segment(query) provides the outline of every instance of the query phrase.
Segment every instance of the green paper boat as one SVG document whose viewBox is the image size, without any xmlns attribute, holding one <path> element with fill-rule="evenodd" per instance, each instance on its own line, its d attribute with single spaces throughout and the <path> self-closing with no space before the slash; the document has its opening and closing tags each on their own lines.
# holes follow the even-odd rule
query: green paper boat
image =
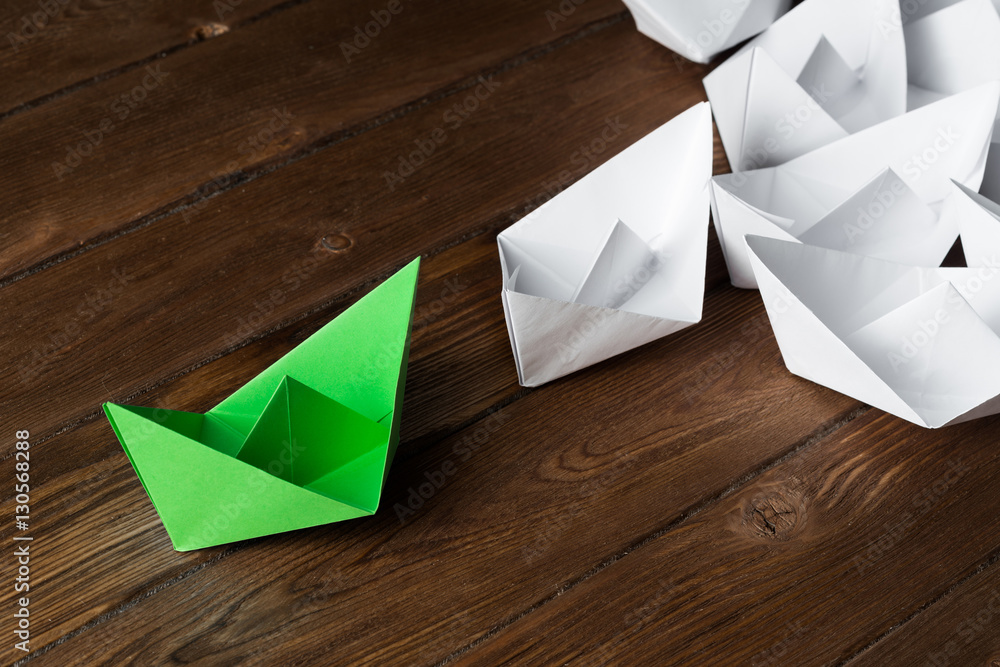
<svg viewBox="0 0 1000 667">
<path fill-rule="evenodd" d="M 104 403 L 106 415 L 162 521 L 176 550 L 185 551 L 374 514 L 397 446 L 419 263 L 417 258 L 206 414 Z"/>
</svg>

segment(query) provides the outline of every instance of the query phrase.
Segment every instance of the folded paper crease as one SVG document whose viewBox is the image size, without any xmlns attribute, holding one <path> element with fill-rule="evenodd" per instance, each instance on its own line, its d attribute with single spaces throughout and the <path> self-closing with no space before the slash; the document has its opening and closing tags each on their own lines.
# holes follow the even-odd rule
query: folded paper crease
<svg viewBox="0 0 1000 667">
<path fill-rule="evenodd" d="M 106 403 L 103 409 L 177 550 L 188 550 L 374 514 L 397 444 L 419 262 L 417 258 L 205 414 Z"/>
</svg>

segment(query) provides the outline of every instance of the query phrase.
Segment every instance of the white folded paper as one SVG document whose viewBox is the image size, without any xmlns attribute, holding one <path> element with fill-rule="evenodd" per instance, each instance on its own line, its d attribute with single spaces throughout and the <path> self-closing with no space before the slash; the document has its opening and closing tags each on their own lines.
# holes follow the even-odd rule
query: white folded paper
<svg viewBox="0 0 1000 667">
<path fill-rule="evenodd" d="M 808 0 L 789 12 L 705 78 L 705 84 L 732 171 L 756 169 L 777 165 L 858 130 L 945 97 L 1000 78 L 1000 3 L 996 0 Z M 1000 164 L 992 169 L 987 182 L 1000 193 Z M 1000 159 L 1000 146 L 994 149 Z"/>
<path fill-rule="evenodd" d="M 740 43 L 765 29 L 776 19 L 790 9 L 791 0 L 701 0 L 694 2 L 687 0 L 623 0 L 631 12 L 639 31 L 670 49 L 695 62 L 706 63 L 716 54 Z"/>
<path fill-rule="evenodd" d="M 907 111 L 906 53 L 897 0 L 805 0 L 703 79 L 732 171 L 743 171 L 774 166 Z"/>
<path fill-rule="evenodd" d="M 909 86 L 908 107 L 913 109 L 946 96 L 967 90 L 987 82 L 1000 79 L 1000 0 L 907 0 L 901 3 L 901 13 L 907 60 L 906 73 Z"/>
<path fill-rule="evenodd" d="M 950 200 L 955 210 L 954 215 L 960 222 L 962 244 L 967 266 L 972 267 L 996 266 L 1000 261 L 1000 205 L 956 182 L 956 192 Z"/>
<path fill-rule="evenodd" d="M 913 109 L 951 94 L 966 90 L 986 82 L 1000 79 L 1000 0 L 922 0 L 922 2 L 901 2 L 907 56 L 908 108 Z M 1000 134 L 995 132 L 980 192 L 994 200 L 1000 199 Z"/>
<path fill-rule="evenodd" d="M 1000 412 L 1000 264 L 975 268 L 920 268 L 803 244 L 749 235 L 745 239 L 771 324 L 786 365 L 792 373 L 845 394 L 924 427 L 934 428 Z"/>
<path fill-rule="evenodd" d="M 851 135 L 778 166 L 714 177 L 711 189 L 713 218 L 733 284 L 744 289 L 757 287 L 742 238 L 748 233 L 788 240 L 799 240 L 830 248 L 911 264 L 938 266 L 960 233 L 954 209 L 944 201 L 955 191 L 952 179 L 974 190 L 980 187 L 1000 97 L 1000 83 L 992 82 L 930 104 Z"/>
<path fill-rule="evenodd" d="M 711 110 L 708 103 L 700 103 L 636 142 L 522 220 L 499 234 L 498 243 L 503 275 L 502 299 L 520 384 L 534 387 L 687 327 L 701 319 L 707 246 L 708 185 L 712 164 Z"/>
</svg>

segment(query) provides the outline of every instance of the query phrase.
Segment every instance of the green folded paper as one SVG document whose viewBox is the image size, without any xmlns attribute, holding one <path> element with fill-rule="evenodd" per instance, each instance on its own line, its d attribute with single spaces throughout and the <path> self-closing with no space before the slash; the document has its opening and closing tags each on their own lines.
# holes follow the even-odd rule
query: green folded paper
<svg viewBox="0 0 1000 667">
<path fill-rule="evenodd" d="M 374 514 L 397 446 L 419 263 L 417 258 L 206 414 L 104 403 L 107 416 L 177 551 L 184 551 Z"/>
</svg>

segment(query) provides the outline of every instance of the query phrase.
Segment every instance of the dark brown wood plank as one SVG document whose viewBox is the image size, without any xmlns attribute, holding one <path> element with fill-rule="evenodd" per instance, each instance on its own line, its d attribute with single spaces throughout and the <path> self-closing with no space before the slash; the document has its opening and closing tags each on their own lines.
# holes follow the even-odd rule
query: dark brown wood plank
<svg viewBox="0 0 1000 667">
<path fill-rule="evenodd" d="M 221 556 L 225 547 L 184 554 L 175 553 L 106 423 L 101 419 L 59 435 L 45 443 L 45 463 L 35 467 L 32 476 L 37 507 L 44 508 L 43 520 L 33 526 L 37 535 L 58 535 L 56 542 L 47 541 L 42 563 L 37 568 L 41 593 L 32 598 L 36 609 L 45 609 L 46 622 L 37 642 L 51 641 L 155 587 Z M 521 394 L 509 350 L 500 301 L 497 297 L 499 269 L 494 234 L 483 234 L 425 261 L 421 269 L 402 435 L 397 464 L 402 465 L 437 440 Z M 340 303 L 205 365 L 140 397 L 141 403 L 191 411 L 203 411 L 242 385 L 339 313 L 345 304 Z M 136 546 L 143 545 L 148 554 L 136 559 Z M 111 505 L 117 510 L 110 515 L 103 509 Z M 713 254 L 721 252 L 715 242 Z"/>
<path fill-rule="evenodd" d="M 997 558 L 993 558 L 986 569 L 973 575 L 942 598 L 846 664 L 852 667 L 879 667 L 883 665 L 918 665 L 922 667 L 958 667 L 967 666 L 1000 667 L 1000 571 L 997 567 Z"/>
<path fill-rule="evenodd" d="M 21 286 L 35 284 L 56 289 L 53 303 L 65 304 L 29 334 L 24 327 L 9 340 L 20 340 L 23 335 L 44 336 L 51 326 L 61 328 L 74 303 L 87 305 L 85 297 L 114 275 L 113 269 L 123 267 L 131 277 L 130 266 L 110 251 L 150 234 L 128 252 L 140 264 L 157 255 L 158 247 L 173 246 L 172 253 L 151 267 L 142 283 L 128 279 L 128 289 L 115 294 L 112 303 L 98 314 L 105 331 L 115 331 L 109 356 L 89 356 L 96 341 L 82 331 L 69 345 L 47 380 L 31 385 L 45 395 L 67 382 L 78 382 L 95 362 L 105 373 L 92 377 L 92 389 L 81 391 L 81 383 L 59 397 L 84 396 L 79 405 L 93 411 L 101 400 L 130 400 L 135 392 L 182 373 L 178 381 L 195 383 L 187 386 L 192 393 L 177 395 L 175 382 L 140 400 L 156 400 L 161 390 L 172 407 L 204 410 L 264 366 L 265 362 L 247 363 L 248 347 L 227 355 L 233 344 L 227 334 L 239 334 L 237 346 L 318 308 L 320 313 L 282 332 L 270 350 L 287 349 L 288 331 L 302 331 L 327 320 L 333 302 L 337 308 L 352 297 L 359 279 L 367 280 L 369 285 L 411 257 L 410 243 L 414 248 L 447 241 L 454 234 L 467 235 L 478 227 L 495 231 L 538 202 L 546 183 L 573 166 L 569 157 L 602 130 L 607 114 L 621 112 L 628 125 L 621 146 L 612 146 L 588 168 L 599 163 L 698 98 L 695 94 L 679 95 L 674 88 L 661 89 L 652 84 L 662 77 L 663 65 L 648 45 L 646 55 L 638 61 L 624 56 L 603 64 L 628 65 L 630 75 L 601 75 L 602 67 L 580 68 L 579 59 L 584 47 L 576 46 L 563 58 L 557 52 L 546 57 L 554 60 L 525 66 L 526 72 L 511 72 L 494 98 L 505 104 L 496 109 L 481 109 L 481 118 L 470 117 L 453 141 L 442 146 L 440 167 L 432 161 L 389 199 L 380 172 L 403 144 L 440 124 L 442 111 L 454 103 L 447 101 L 345 144 L 361 143 L 354 152 L 337 154 L 327 151 L 261 179 L 240 191 L 211 199 L 211 204 L 182 222 L 189 223 L 164 237 L 145 230 L 9 286 L 0 295 L 21 294 L 27 303 L 35 292 Z M 424 393 L 408 398 L 406 437 L 412 441 L 433 439 L 476 417 L 487 407 L 518 391 L 499 305 L 499 273 L 493 239 L 485 236 L 478 250 L 489 256 L 492 300 L 469 287 L 469 298 L 479 299 L 494 313 L 493 328 L 479 327 L 467 334 L 489 330 L 498 342 L 499 366 L 480 365 L 473 342 L 447 339 L 456 356 L 443 370 L 459 384 L 451 386 L 436 375 L 427 376 Z M 48 464 L 39 468 L 39 483 L 52 490 L 59 508 L 68 495 L 71 504 L 54 516 L 52 525 L 91 525 L 106 518 L 90 511 L 106 478 L 115 498 L 120 488 L 113 485 L 133 478 L 110 432 L 95 438 L 91 429 L 105 429 L 103 420 L 41 443 L 51 453 Z M 148 560 L 150 580 L 119 585 L 106 598 L 63 596 L 72 603 L 58 603 L 56 634 L 204 561 L 174 560 L 169 568 L 155 557 Z M 498 165 L 516 176 L 504 181 L 504 188 L 492 187 L 492 199 L 483 202 L 483 192 L 459 194 L 451 187 L 455 179 L 467 177 L 469 160 L 489 145 L 510 150 L 509 162 Z M 172 364 L 162 351 L 192 346 L 208 326 L 220 344 L 208 357 L 193 349 L 186 365 L 154 371 L 153 378 L 131 387 L 117 381 L 118 368 L 156 367 L 144 352 Z M 418 229 L 394 256 L 371 259 L 386 249 L 380 245 L 401 237 L 392 233 L 403 221 L 430 216 L 425 211 L 426 200 L 415 202 L 415 192 L 454 212 L 453 218 L 444 217 L 437 229 Z M 228 289 L 223 300 L 238 299 L 239 307 L 222 311 L 211 302 L 168 314 L 194 292 L 205 290 L 206 297 L 213 286 L 205 285 L 206 275 L 241 285 L 241 290 Z M 307 264 L 320 237 L 342 231 L 354 240 L 349 250 L 332 253 L 324 248 L 322 258 L 342 262 L 336 267 Z M 547 121 L 532 131 L 549 139 L 548 150 L 541 153 L 524 138 L 524 109 L 543 109 Z M 130 524 L 124 535 L 156 540 L 153 549 L 167 549 L 154 514 Z M 327 224 L 332 216 L 323 209 L 345 205 L 348 210 L 367 211 L 368 219 L 360 230 Z M 256 304 L 276 284 L 284 290 L 283 300 L 301 299 L 297 303 L 272 303 L 275 311 L 253 319 L 250 330 L 238 331 L 248 315 L 265 311 Z M 116 556 L 103 554 L 115 566 L 120 560 L 137 563 L 132 537 L 112 539 Z M 636 36 L 619 25 L 596 43 L 606 49 L 625 48 Z M 568 80 L 579 101 L 568 105 L 564 98 L 545 106 L 553 81 Z M 328 174 L 342 164 L 354 164 L 355 179 L 331 188 Z M 310 267 L 295 290 L 281 281 L 285 270 Z M 363 247 L 369 266 L 361 273 L 342 268 Z M 286 193 L 298 188 L 319 194 L 304 205 L 297 200 L 290 208 Z M 226 208 L 250 196 L 258 188 L 270 189 L 240 213 Z M 717 282 L 724 277 L 718 246 L 714 247 L 710 280 Z M 44 411 L 42 419 L 73 415 L 64 401 L 59 411 Z M 596 116 L 601 121 L 592 126 L 577 119 L 575 131 L 560 112 L 581 120 Z M 456 359 L 472 362 L 488 375 L 472 375 Z M 81 376 L 75 378 L 64 362 L 79 363 Z M 531 154 L 537 167 L 531 170 L 518 163 Z M 428 318 L 439 327 L 444 322 L 418 311 L 418 332 L 421 319 Z M 61 591 L 76 581 L 60 580 L 51 590 Z M 277 208 L 262 213 L 261 202 L 269 198 Z M 455 326 L 477 321 L 467 311 Z M 388 199 L 396 203 L 372 207 L 369 200 Z M 420 374 L 410 375 L 410 386 L 420 388 Z M 271 276 L 259 275 L 269 262 L 275 265 Z M 38 415 L 26 402 L 23 411 L 12 413 Z M 198 365 L 222 353 L 223 357 L 207 366 Z M 114 469 L 104 467 L 109 456 L 117 462 Z M 257 220 L 256 237 L 247 220 Z M 362 189 L 345 202 L 344 193 Z M 244 373 L 220 371 L 218 364 Z M 150 337 L 139 351 L 136 340 Z M 218 265 L 218 257 L 229 258 L 223 268 Z M 409 417 L 411 408 L 418 410 L 415 422 Z M 517 117 L 502 123 L 499 119 L 511 114 Z M 36 433 L 45 433 L 36 423 L 31 426 Z M 200 242 L 213 245 L 207 250 L 196 245 Z M 292 171 L 286 180 L 270 182 Z M 58 427 L 59 421 L 50 422 L 50 430 Z M 152 537 L 142 531 L 157 530 Z M 88 481 L 102 480 L 100 487 Z M 126 303 L 126 312 L 116 313 Z"/>
<path fill-rule="evenodd" d="M 7 174 L 2 202 L 6 221 L 0 252 L 0 277 L 7 279 L 126 229 L 153 222 L 163 214 L 311 150 L 363 130 L 464 85 L 473 93 L 480 85 L 475 77 L 513 58 L 559 40 L 595 20 L 623 14 L 617 0 L 591 0 L 552 29 L 539 0 L 496 0 L 457 6 L 447 3 L 404 4 L 378 36 L 357 54 L 345 55 L 340 45 L 356 38 L 355 27 L 370 21 L 374 0 L 303 3 L 192 48 L 183 50 L 9 118 L 0 124 L 0 160 Z M 413 135 L 395 147 L 405 155 L 415 148 Z M 489 23 L 490 31 L 468 29 Z"/>
<path fill-rule="evenodd" d="M 709 508 L 656 537 L 528 615 L 503 628 L 488 641 L 472 649 L 454 664 L 560 664 L 591 659 L 596 664 L 833 664 L 849 658 L 991 558 L 1000 546 L 1000 516 L 995 512 L 1000 461 L 991 435 L 1000 420 L 992 418 L 936 431 L 922 429 L 872 409 L 866 415 L 772 469 Z M 784 392 L 785 406 L 794 392 Z"/>
<path fill-rule="evenodd" d="M 54 640 L 183 573 L 206 564 L 228 552 L 225 546 L 181 554 L 175 552 L 107 422 L 102 418 L 52 438 L 35 451 L 42 454 L 32 473 L 33 498 L 39 513 L 31 528 L 39 538 L 35 566 L 37 591 L 31 598 L 32 608 L 47 619 L 36 631 L 36 647 Z M 493 235 L 482 235 L 423 262 L 413 332 L 403 426 L 397 464 L 402 465 L 440 434 L 452 432 L 521 392 L 509 351 L 500 300 L 495 297 L 499 267 Z M 266 337 L 165 384 L 141 398 L 143 404 L 204 412 L 344 310 L 342 302 L 275 334 Z M 8 529 L 1 537 L 10 541 L 12 534 Z M 2 507 L 13 512 L 10 500 Z"/>
<path fill-rule="evenodd" d="M 0 22 L 3 38 L 0 48 L 0 63 L 4 84 L 0 91 L 0 117 L 28 106 L 34 106 L 54 94 L 100 76 L 105 77 L 162 53 L 220 34 L 280 5 L 288 4 L 288 0 L 248 0 L 218 3 L 190 0 L 141 2 L 133 0 L 103 0 L 99 2 L 72 0 L 11 0 L 0 5 Z"/>
<path fill-rule="evenodd" d="M 663 77 L 676 67 L 655 44 L 637 36 L 631 26 L 620 23 L 495 78 L 502 85 L 442 144 L 424 166 L 391 191 L 382 174 L 396 165 L 398 154 L 441 127 L 443 115 L 473 93 L 465 90 L 390 123 L 207 201 L 205 207 L 178 214 L 0 289 L 0 306 L 13 324 L 0 333 L 0 347 L 19 375 L 0 389 L 1 423 L 13 427 L 11 419 L 32 414 L 31 429 L 39 438 L 96 413 L 100 402 L 113 395 L 122 401 L 304 315 L 344 298 L 359 284 L 379 280 L 414 256 L 456 243 L 471 233 L 498 228 L 542 202 L 558 177 L 575 178 L 700 99 L 695 69 L 688 80 Z M 618 139 L 582 167 L 573 157 L 603 131 L 607 118 L 618 118 L 625 128 Z M 595 47 L 609 54 L 598 63 L 586 61 L 585 54 Z M 350 243 L 346 250 L 330 250 L 323 242 L 330 244 Z M 42 404 L 59 405 L 59 410 L 36 411 Z"/>
<path fill-rule="evenodd" d="M 541 603 L 600 563 L 671 522 L 822 429 L 837 423 L 857 406 L 853 401 L 795 378 L 782 368 L 758 295 L 725 287 L 710 295 L 703 324 L 534 391 L 501 410 L 394 467 L 379 514 L 372 518 L 257 540 L 51 648 L 44 658 L 55 663 L 86 664 L 100 660 L 154 662 L 164 658 L 229 665 L 248 653 L 265 662 L 312 663 L 334 652 L 342 664 L 432 664 L 516 613 Z M 166 540 L 137 482 L 124 481 L 113 490 L 132 511 L 111 521 L 79 523 L 95 545 L 117 544 L 106 560 L 170 561 Z M 493 305 L 491 334 L 482 344 L 496 360 L 509 356 L 500 307 Z M 114 582 L 98 574 L 76 593 L 82 599 L 105 600 L 114 595 Z M 424 483 L 442 476 L 445 481 L 428 499 L 412 499 Z M 782 409 L 782 398 L 797 394 L 797 411 Z M 120 456 L 110 459 L 126 478 L 128 462 Z M 729 357 L 705 358 L 706 348 Z M 278 629 L 263 619 L 282 618 Z"/>
</svg>

